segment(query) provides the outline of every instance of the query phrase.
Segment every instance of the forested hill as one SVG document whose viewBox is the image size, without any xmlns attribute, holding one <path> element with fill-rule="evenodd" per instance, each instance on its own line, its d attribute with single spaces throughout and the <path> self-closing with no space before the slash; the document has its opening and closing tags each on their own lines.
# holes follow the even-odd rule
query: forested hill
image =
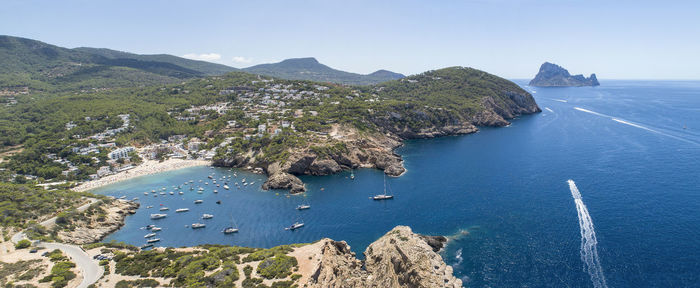
<svg viewBox="0 0 700 288">
<path fill-rule="evenodd" d="M 402 78 L 406 76 L 386 70 L 379 70 L 373 73 L 365 75 L 337 70 L 320 63 L 314 58 L 292 58 L 276 63 L 266 64 L 262 64 L 242 69 L 243 71 L 251 73 L 286 79 L 305 80 L 335 83 L 353 85 L 369 85 Z"/>
<path fill-rule="evenodd" d="M 196 71 L 205 75 L 220 75 L 239 70 L 239 69 L 221 64 L 219 64 L 203 61 L 193 60 L 166 54 L 162 54 L 144 55 L 101 48 L 80 47 L 72 50 L 80 51 L 103 56 L 110 59 L 131 59 L 149 62 L 157 62 L 168 63 Z"/>
<path fill-rule="evenodd" d="M 83 48 L 69 49 L 29 39 L 9 36 L 0 36 L 0 91 L 18 92 L 23 91 L 67 91 L 123 87 L 132 87 L 176 83 L 186 79 L 226 73 L 237 69 L 218 64 L 186 59 L 168 55 L 140 55 L 104 49 Z"/>
<path fill-rule="evenodd" d="M 46 179 L 84 180 L 104 162 L 109 149 L 99 148 L 99 154 L 77 155 L 72 148 L 113 142 L 120 146 L 158 143 L 175 135 L 184 135 L 185 139 L 200 139 L 204 144 L 200 149 L 211 152 L 230 165 L 250 165 L 254 167 L 277 162 L 281 163 L 299 153 L 310 153 L 325 158 L 352 150 L 365 140 L 372 142 L 379 154 L 363 159 L 375 161 L 390 159 L 392 164 L 400 164 L 391 150 L 390 140 L 368 136 L 391 134 L 403 139 L 470 133 L 476 131 L 475 125 L 505 126 L 512 117 L 540 111 L 531 95 L 512 82 L 479 70 L 459 66 L 427 72 L 370 86 L 349 86 L 309 81 L 276 79 L 243 72 L 236 72 L 184 81 L 175 84 L 127 88 L 87 93 L 63 92 L 40 97 L 17 97 L 17 104 L 0 107 L 0 149 L 10 149 L 21 145 L 22 150 L 1 164 L 6 171 L 24 175 L 33 175 Z M 67 176 L 60 174 L 70 168 L 66 164 L 51 160 L 49 156 L 67 158 L 78 170 Z M 326 137 L 339 129 L 355 136 Z M 256 155 L 245 162 L 236 160 L 239 155 Z M 362 163 L 379 167 L 389 161 L 378 163 Z M 120 115 L 128 115 L 132 121 L 124 122 Z M 126 127 L 113 135 L 103 133 Z"/>
</svg>

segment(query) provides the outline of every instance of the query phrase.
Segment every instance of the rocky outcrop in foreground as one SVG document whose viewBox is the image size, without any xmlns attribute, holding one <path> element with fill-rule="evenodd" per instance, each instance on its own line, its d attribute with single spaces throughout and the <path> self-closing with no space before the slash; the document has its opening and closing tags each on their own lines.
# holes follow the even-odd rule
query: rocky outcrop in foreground
<svg viewBox="0 0 700 288">
<path fill-rule="evenodd" d="M 454 277 L 452 267 L 445 264 L 441 256 L 437 253 L 447 239 L 443 237 L 423 236 L 412 232 L 410 228 L 405 226 L 397 226 L 368 247 L 364 253 L 366 261 L 358 260 L 346 242 L 324 239 L 316 243 L 299 248 L 292 253 L 298 260 L 300 264 L 299 272 L 302 276 L 299 283 L 299 287 L 462 287 L 462 281 Z"/>
<path fill-rule="evenodd" d="M 84 244 L 98 242 L 111 233 L 118 230 L 124 225 L 124 221 L 127 215 L 134 214 L 139 207 L 139 203 L 123 200 L 114 200 L 107 204 L 102 202 L 98 202 L 84 213 L 85 219 L 78 220 L 75 224 L 75 228 L 68 230 L 59 230 L 58 237 L 64 242 L 76 244 Z M 91 209 L 97 212 L 90 212 Z"/>
<path fill-rule="evenodd" d="M 592 74 L 587 78 L 580 74 L 578 75 L 570 75 L 568 71 L 562 67 L 545 61 L 541 66 L 539 71 L 535 78 L 529 82 L 529 86 L 544 87 L 567 87 L 590 86 L 598 86 L 600 85 L 595 74 Z"/>
</svg>

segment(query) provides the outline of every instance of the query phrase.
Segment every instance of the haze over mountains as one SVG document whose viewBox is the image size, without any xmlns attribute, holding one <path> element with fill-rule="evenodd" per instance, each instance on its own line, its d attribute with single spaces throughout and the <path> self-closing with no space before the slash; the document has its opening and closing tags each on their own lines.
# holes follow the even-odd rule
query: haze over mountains
<svg viewBox="0 0 700 288">
<path fill-rule="evenodd" d="M 223 74 L 234 71 L 241 71 L 268 76 L 289 79 L 318 81 L 354 85 L 367 85 L 401 78 L 405 75 L 383 70 L 365 75 L 336 70 L 320 63 L 314 58 L 289 59 L 278 63 L 266 64 L 240 69 L 220 64 L 188 59 L 166 54 L 142 55 L 102 48 L 94 48 L 84 47 L 69 49 L 30 39 L 10 36 L 0 36 L 0 81 L 0 90 L 28 87 L 32 90 L 55 91 L 143 86 L 147 85 L 176 83 L 186 79 Z"/>
</svg>

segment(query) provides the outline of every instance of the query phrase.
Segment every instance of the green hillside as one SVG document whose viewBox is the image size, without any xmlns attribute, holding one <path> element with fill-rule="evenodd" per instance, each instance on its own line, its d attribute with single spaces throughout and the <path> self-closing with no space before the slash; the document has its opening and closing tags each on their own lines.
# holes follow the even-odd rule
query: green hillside
<svg viewBox="0 0 700 288">
<path fill-rule="evenodd" d="M 286 79 L 305 80 L 335 83 L 353 85 L 369 85 L 402 78 L 406 76 L 401 74 L 392 72 L 385 70 L 380 70 L 367 75 L 353 73 L 337 70 L 320 63 L 314 58 L 296 58 L 282 61 L 278 63 L 266 64 L 262 64 L 242 69 L 243 71 L 251 73 Z"/>
</svg>

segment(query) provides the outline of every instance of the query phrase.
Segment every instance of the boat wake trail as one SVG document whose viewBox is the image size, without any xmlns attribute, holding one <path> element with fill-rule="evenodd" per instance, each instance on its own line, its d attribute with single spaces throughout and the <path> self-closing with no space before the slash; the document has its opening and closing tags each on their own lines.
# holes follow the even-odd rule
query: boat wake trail
<svg viewBox="0 0 700 288">
<path fill-rule="evenodd" d="M 548 107 L 545 107 L 546 110 L 552 113 L 554 113 L 554 111 Z"/>
<path fill-rule="evenodd" d="M 668 137 L 691 144 L 700 145 L 698 142 L 664 132 L 657 130 L 638 124 L 612 116 L 600 113 L 586 109 L 578 107 L 574 107 L 574 109 L 583 112 L 603 117 L 608 118 L 618 123 L 624 124 L 633 127 L 641 129 L 664 136 Z"/>
<path fill-rule="evenodd" d="M 585 269 L 589 274 L 594 287 L 599 288 L 603 288 L 607 287 L 605 278 L 599 258 L 597 250 L 597 240 L 593 223 L 588 211 L 581 198 L 581 194 L 573 180 L 568 180 L 569 187 L 575 202 L 579 221 L 581 238 L 581 246 L 580 250 L 581 258 L 585 265 Z"/>
<path fill-rule="evenodd" d="M 551 99 L 554 101 L 562 102 L 563 103 L 567 103 L 568 101 L 567 100 L 559 99 Z"/>
</svg>

